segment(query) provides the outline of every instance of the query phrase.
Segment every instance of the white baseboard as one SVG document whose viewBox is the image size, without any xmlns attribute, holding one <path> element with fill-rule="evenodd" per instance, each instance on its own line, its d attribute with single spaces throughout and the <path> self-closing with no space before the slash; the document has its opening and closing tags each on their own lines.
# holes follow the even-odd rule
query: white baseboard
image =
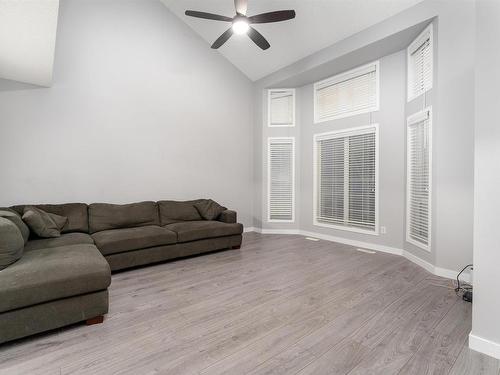
<svg viewBox="0 0 500 375">
<path fill-rule="evenodd" d="M 472 334 L 469 334 L 469 348 L 476 351 L 498 359 L 500 359 L 500 344 L 483 338 Z"/>
<path fill-rule="evenodd" d="M 364 248 L 398 255 L 402 255 L 402 250 L 395 248 L 382 245 L 374 244 L 361 241 L 352 240 L 334 236 L 321 234 L 320 233 L 305 231 L 295 231 L 294 235 L 297 234 L 309 237 L 313 237 L 333 242 L 343 243 L 349 245 L 356 247 Z"/>
<path fill-rule="evenodd" d="M 405 250 L 404 249 L 402 256 L 414 263 L 420 266 L 429 272 L 433 274 L 436 274 L 436 270 L 435 266 L 428 262 L 424 260 Z M 456 277 L 456 272 L 455 275 Z"/>
<path fill-rule="evenodd" d="M 446 269 L 438 267 L 435 267 L 435 269 L 434 273 L 438 276 L 444 277 L 445 278 L 456 279 L 457 275 L 459 271 L 449 270 L 451 269 Z M 464 281 L 471 284 L 472 280 L 471 273 L 469 272 L 464 271 L 460 277 L 460 280 Z"/>
<path fill-rule="evenodd" d="M 265 234 L 284 234 L 301 235 L 307 237 L 313 237 L 328 241 L 340 243 L 356 247 L 369 249 L 402 256 L 433 274 L 444 278 L 455 279 L 459 271 L 451 270 L 437 267 L 428 262 L 405 250 L 387 246 L 360 241 L 352 240 L 341 237 L 339 237 L 313 232 L 296 229 L 264 229 L 253 227 L 245 228 L 245 232 L 255 232 Z M 470 282 L 470 273 L 463 272 L 461 279 L 466 282 Z"/>
</svg>

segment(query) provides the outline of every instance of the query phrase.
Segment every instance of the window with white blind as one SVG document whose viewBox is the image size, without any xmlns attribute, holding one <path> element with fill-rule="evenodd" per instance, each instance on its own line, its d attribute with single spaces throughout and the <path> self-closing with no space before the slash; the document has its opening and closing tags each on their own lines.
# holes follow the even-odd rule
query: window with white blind
<svg viewBox="0 0 500 375">
<path fill-rule="evenodd" d="M 273 127 L 291 127 L 295 126 L 295 89 L 272 89 L 268 91 L 268 126 Z"/>
<path fill-rule="evenodd" d="M 315 123 L 332 120 L 364 113 L 375 111 L 379 110 L 379 62 L 377 61 L 366 65 L 315 83 L 314 88 L 314 119 Z"/>
<path fill-rule="evenodd" d="M 268 221 L 293 222 L 294 218 L 295 183 L 294 179 L 295 171 L 295 141 L 293 137 L 288 137 L 276 138 L 272 137 L 268 139 Z"/>
<path fill-rule="evenodd" d="M 408 48 L 407 52 L 408 84 L 408 101 L 409 101 L 421 95 L 432 88 L 433 82 L 433 40 L 432 23 L 416 38 Z"/>
<path fill-rule="evenodd" d="M 314 225 L 325 226 L 371 234 L 378 234 L 378 195 L 377 191 L 378 177 L 378 124 L 368 126 L 314 135 Z"/>
<path fill-rule="evenodd" d="M 429 107 L 423 111 L 410 116 L 407 121 L 407 210 L 406 235 L 407 241 L 426 250 L 430 251 L 431 237 L 431 148 L 431 108 Z"/>
</svg>

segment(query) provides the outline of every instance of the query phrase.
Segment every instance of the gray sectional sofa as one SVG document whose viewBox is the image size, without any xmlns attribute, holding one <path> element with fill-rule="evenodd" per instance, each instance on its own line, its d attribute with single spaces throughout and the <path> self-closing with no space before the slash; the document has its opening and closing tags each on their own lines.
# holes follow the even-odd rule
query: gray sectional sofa
<svg viewBox="0 0 500 375">
<path fill-rule="evenodd" d="M 108 312 L 108 287 L 111 282 L 111 271 L 115 271 L 181 257 L 218 250 L 239 248 L 242 241 L 243 226 L 237 222 L 236 212 L 226 209 L 213 220 L 204 220 L 194 205 L 204 200 L 194 200 L 182 202 L 171 201 L 145 202 L 122 205 L 99 203 L 90 204 L 74 203 L 55 205 L 33 205 L 46 212 L 67 217 L 67 221 L 61 231 L 61 236 L 54 238 L 37 238 L 31 233 L 29 239 L 25 244 L 23 256 L 17 261 L 0 271 L 0 343 L 82 321 L 92 324 L 102 322 L 102 316 Z M 7 209 L 21 218 L 25 206 L 14 206 Z"/>
</svg>

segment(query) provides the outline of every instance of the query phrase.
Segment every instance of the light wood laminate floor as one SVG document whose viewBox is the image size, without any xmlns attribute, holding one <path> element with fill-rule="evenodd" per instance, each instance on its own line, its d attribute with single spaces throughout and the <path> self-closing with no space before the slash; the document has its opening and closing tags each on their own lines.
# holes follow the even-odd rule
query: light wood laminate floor
<svg viewBox="0 0 500 375">
<path fill-rule="evenodd" d="M 352 247 L 326 241 L 312 242 L 298 236 L 249 234 L 245 234 L 242 248 L 142 268 L 115 274 L 110 289 L 110 311 L 103 324 L 91 326 L 78 325 L 0 346 L 0 374 L 141 374 L 384 374 L 424 374 L 499 375 L 498 361 L 468 350 L 467 339 L 471 326 L 471 305 L 456 297 L 449 280 L 436 277 L 402 257 L 382 253 L 370 254 L 359 252 Z"/>
</svg>

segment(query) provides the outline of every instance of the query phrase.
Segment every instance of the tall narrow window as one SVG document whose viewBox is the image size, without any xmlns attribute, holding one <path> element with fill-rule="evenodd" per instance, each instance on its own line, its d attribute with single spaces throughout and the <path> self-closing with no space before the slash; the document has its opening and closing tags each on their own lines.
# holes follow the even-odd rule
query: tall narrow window
<svg viewBox="0 0 500 375">
<path fill-rule="evenodd" d="M 407 241 L 416 245 L 430 252 L 431 224 L 431 107 L 423 111 L 409 117 L 407 123 L 407 237 Z"/>
<path fill-rule="evenodd" d="M 268 125 L 271 127 L 286 127 L 295 126 L 295 89 L 272 89 L 268 91 Z"/>
<path fill-rule="evenodd" d="M 268 220 L 273 221 L 290 222 L 294 221 L 294 197 L 295 193 L 294 172 L 295 142 L 293 137 L 285 137 L 283 138 L 268 138 Z"/>
<path fill-rule="evenodd" d="M 364 127 L 315 135 L 314 140 L 315 175 L 314 182 L 315 211 L 314 216 L 315 225 L 326 226 L 372 234 L 378 234 L 377 219 L 378 202 L 377 197 L 377 185 L 378 175 L 377 124 Z"/>
<path fill-rule="evenodd" d="M 314 115 L 315 123 L 351 116 L 363 113 L 375 111 L 379 109 L 379 88 L 378 77 L 379 61 L 360 67 L 315 83 L 314 88 Z"/>
<path fill-rule="evenodd" d="M 433 42 L 432 23 L 416 38 L 408 48 L 407 52 L 408 78 L 408 101 L 409 101 L 421 95 L 432 88 L 433 82 Z"/>
</svg>

